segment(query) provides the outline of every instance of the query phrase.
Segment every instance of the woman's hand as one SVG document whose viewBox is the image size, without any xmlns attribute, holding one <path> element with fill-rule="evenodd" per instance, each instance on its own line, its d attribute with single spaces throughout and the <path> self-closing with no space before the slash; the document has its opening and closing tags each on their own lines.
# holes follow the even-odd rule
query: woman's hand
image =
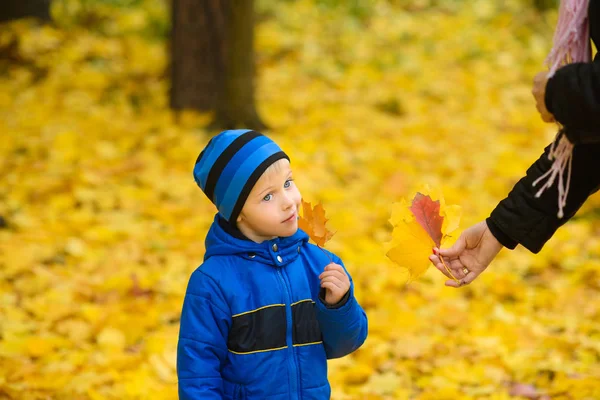
<svg viewBox="0 0 600 400">
<path fill-rule="evenodd" d="M 541 72 L 536 74 L 534 78 L 533 83 L 532 93 L 536 102 L 536 108 L 540 114 L 543 121 L 549 123 L 555 122 L 554 116 L 547 110 L 545 102 L 545 96 L 547 81 L 548 81 L 547 72 Z"/>
</svg>

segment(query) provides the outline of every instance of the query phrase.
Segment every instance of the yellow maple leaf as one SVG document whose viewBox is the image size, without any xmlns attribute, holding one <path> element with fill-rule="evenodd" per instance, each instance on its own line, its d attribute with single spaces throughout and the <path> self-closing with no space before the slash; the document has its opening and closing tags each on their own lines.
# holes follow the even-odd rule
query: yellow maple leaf
<svg viewBox="0 0 600 400">
<path fill-rule="evenodd" d="M 298 222 L 298 227 L 308 234 L 311 239 L 320 247 L 323 247 L 326 242 L 331 239 L 334 234 L 325 227 L 328 220 L 325 216 L 325 211 L 323 207 L 320 203 L 313 208 L 309 202 L 302 201 L 302 206 L 303 210 Z"/>
</svg>

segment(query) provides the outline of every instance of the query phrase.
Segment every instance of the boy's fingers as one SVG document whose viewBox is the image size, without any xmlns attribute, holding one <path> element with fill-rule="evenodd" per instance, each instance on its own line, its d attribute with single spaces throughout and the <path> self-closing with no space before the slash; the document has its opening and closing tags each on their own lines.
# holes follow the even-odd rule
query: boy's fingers
<svg viewBox="0 0 600 400">
<path fill-rule="evenodd" d="M 346 275 L 342 271 L 336 270 L 326 270 L 319 275 L 320 277 L 329 276 L 338 276 L 342 277 Z"/>
<path fill-rule="evenodd" d="M 336 277 L 330 277 L 332 276 L 324 278 L 321 281 L 321 285 L 328 282 L 333 284 L 337 287 L 341 289 L 344 286 L 342 282 Z"/>
<path fill-rule="evenodd" d="M 332 276 L 330 275 L 336 276 L 343 281 L 349 281 L 349 279 L 348 275 L 345 270 L 341 265 L 333 263 L 329 263 L 324 269 L 324 272 L 319 275 L 320 280 L 321 279 L 326 276 Z"/>
<path fill-rule="evenodd" d="M 346 274 L 340 271 L 334 270 L 329 270 L 324 272 L 319 275 L 319 279 L 322 279 L 329 276 L 333 276 L 339 278 L 340 280 L 344 280 L 347 276 Z"/>
<path fill-rule="evenodd" d="M 325 282 L 321 284 L 321 287 L 329 290 L 332 292 L 334 292 L 338 290 L 338 289 L 333 283 L 329 282 Z"/>
<path fill-rule="evenodd" d="M 332 263 L 329 264 L 323 269 L 327 271 L 332 270 L 343 270 L 343 268 L 338 264 L 332 262 Z"/>
</svg>

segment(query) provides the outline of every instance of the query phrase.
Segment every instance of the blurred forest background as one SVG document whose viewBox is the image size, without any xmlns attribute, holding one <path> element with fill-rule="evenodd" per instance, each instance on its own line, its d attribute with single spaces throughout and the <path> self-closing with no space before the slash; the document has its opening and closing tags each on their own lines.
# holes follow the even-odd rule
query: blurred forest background
<svg viewBox="0 0 600 400">
<path fill-rule="evenodd" d="M 175 399 L 177 395 L 175 361 L 180 312 L 188 276 L 202 261 L 205 234 L 216 210 L 192 181 L 192 166 L 210 136 L 229 127 L 248 127 L 268 133 L 291 155 L 296 181 L 306 201 L 324 203 L 331 229 L 338 232 L 326 246 L 342 257 L 354 278 L 358 298 L 369 315 L 370 333 L 366 344 L 351 356 L 329 363 L 334 400 L 357 399 L 600 399 L 600 201 L 594 196 L 536 257 L 523 249 L 505 251 L 473 285 L 459 290 L 444 287 L 445 277 L 432 267 L 423 277 L 407 285 L 407 273 L 385 257 L 385 243 L 389 241 L 391 205 L 427 184 L 442 188 L 447 203 L 463 207 L 462 228 L 485 218 L 554 137 L 557 127 L 541 122 L 531 94 L 533 76 L 543 69 L 557 17 L 556 1 L 526 0 L 278 0 L 4 0 L 0 6 L 0 361 L 0 399 Z"/>
</svg>

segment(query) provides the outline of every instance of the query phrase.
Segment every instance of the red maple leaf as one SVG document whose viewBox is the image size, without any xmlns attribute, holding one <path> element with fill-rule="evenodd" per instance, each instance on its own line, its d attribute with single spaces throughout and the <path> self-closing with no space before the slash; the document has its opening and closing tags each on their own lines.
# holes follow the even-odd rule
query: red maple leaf
<svg viewBox="0 0 600 400">
<path fill-rule="evenodd" d="M 443 236 L 442 232 L 443 218 L 440 214 L 440 200 L 433 201 L 429 195 L 424 195 L 418 192 L 415 196 L 409 209 L 414 215 L 416 220 L 420 225 L 428 234 L 436 245 L 438 247 L 440 247 Z"/>
</svg>

